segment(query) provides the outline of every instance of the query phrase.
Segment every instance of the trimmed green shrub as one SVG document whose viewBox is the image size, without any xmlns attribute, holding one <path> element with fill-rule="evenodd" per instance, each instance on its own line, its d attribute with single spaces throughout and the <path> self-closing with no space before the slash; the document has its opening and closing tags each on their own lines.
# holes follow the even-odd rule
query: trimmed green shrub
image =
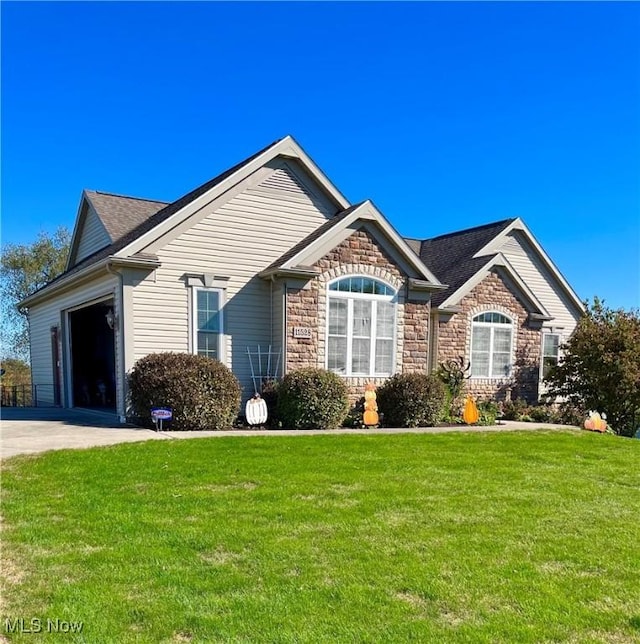
<svg viewBox="0 0 640 644">
<path fill-rule="evenodd" d="M 562 403 L 558 405 L 551 402 L 541 402 L 531 406 L 521 399 L 516 399 L 503 403 L 503 419 L 524 422 L 532 422 L 564 424 L 578 426 L 582 426 L 588 413 L 570 404 Z"/>
<path fill-rule="evenodd" d="M 500 408 L 497 402 L 493 400 L 487 400 L 483 401 L 479 401 L 477 404 L 479 415 L 478 426 L 490 426 L 495 425 L 500 409 Z"/>
<path fill-rule="evenodd" d="M 562 424 L 583 427 L 585 421 L 588 415 L 587 411 L 570 403 L 561 403 L 558 408 L 557 413 L 557 419 L 555 422 Z"/>
<path fill-rule="evenodd" d="M 397 374 L 388 379 L 377 391 L 377 400 L 384 425 L 391 427 L 409 427 L 434 426 L 442 417 L 446 400 L 445 385 L 436 376 L 418 373 L 408 374 Z"/>
<path fill-rule="evenodd" d="M 277 410 L 279 382 L 276 380 L 268 380 L 263 383 L 261 390 L 261 397 L 264 399 L 267 406 L 268 414 L 267 424 L 269 427 L 276 428 L 280 426 L 280 421 Z"/>
<path fill-rule="evenodd" d="M 549 406 L 543 405 L 538 405 L 530 407 L 529 415 L 535 423 L 536 422 L 551 423 L 558 422 L 557 417 L 553 410 Z"/>
<path fill-rule="evenodd" d="M 340 377 L 332 372 L 323 369 L 313 368 L 305 368 L 288 373 L 281 382 L 278 388 L 278 400 L 277 409 L 279 418 L 284 428 L 301 429 L 310 429 L 314 428 L 327 429 L 340 427 L 344 421 L 349 411 L 348 393 L 346 385 Z"/>
<path fill-rule="evenodd" d="M 527 415 L 529 410 L 529 405 L 525 400 L 518 398 L 503 402 L 503 420 L 521 421 L 523 416 Z"/>
<path fill-rule="evenodd" d="M 361 397 L 354 403 L 350 407 L 347 415 L 342 425 L 347 428 L 365 428 L 363 416 L 365 409 L 364 407 L 365 403 L 365 398 Z"/>
<path fill-rule="evenodd" d="M 183 353 L 156 353 L 147 355 L 136 363 L 129 377 L 131 408 L 138 422 L 147 426 L 153 426 L 150 416 L 150 408 L 154 406 L 165 406 L 173 408 L 173 418 L 169 426 L 174 430 L 218 430 L 232 426 L 239 412 L 241 399 L 241 388 L 237 379 L 227 367 L 217 360 L 198 355 Z"/>
</svg>

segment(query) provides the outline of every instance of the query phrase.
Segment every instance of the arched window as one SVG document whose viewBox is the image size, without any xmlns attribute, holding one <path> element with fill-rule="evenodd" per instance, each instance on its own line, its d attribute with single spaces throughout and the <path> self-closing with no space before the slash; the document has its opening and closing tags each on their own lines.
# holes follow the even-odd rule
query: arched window
<svg viewBox="0 0 640 644">
<path fill-rule="evenodd" d="M 393 374 L 395 338 L 396 291 L 385 283 L 369 277 L 359 276 L 349 276 L 330 283 L 328 290 L 327 325 L 327 369 L 339 374 L 349 376 L 384 376 Z"/>
<path fill-rule="evenodd" d="M 495 312 L 487 312 L 474 316 L 472 323 L 471 360 L 471 377 L 500 378 L 507 377 L 511 374 L 512 364 L 513 323 L 511 319 L 501 313 Z"/>
</svg>

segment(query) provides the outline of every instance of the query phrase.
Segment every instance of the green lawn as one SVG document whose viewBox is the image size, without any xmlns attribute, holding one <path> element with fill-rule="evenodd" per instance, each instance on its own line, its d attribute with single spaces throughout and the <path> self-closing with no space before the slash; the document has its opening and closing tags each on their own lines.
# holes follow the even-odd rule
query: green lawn
<svg viewBox="0 0 640 644">
<path fill-rule="evenodd" d="M 487 433 L 475 430 L 460 434 L 338 435 L 201 439 L 151 442 L 16 458 L 4 464 L 2 480 L 4 602 L 2 632 L 9 641 L 167 642 L 640 642 L 640 441 L 578 431 Z M 47 633 L 47 619 L 84 622 L 81 635 Z M 40 620 L 41 633 L 8 633 L 19 618 Z"/>
</svg>

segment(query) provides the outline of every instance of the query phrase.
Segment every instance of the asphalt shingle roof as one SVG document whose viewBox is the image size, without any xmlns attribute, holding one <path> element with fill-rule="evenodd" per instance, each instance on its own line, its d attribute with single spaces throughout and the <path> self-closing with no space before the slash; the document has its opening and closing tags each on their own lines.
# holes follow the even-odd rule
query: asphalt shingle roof
<svg viewBox="0 0 640 644">
<path fill-rule="evenodd" d="M 47 285 L 43 289 L 63 278 L 80 271 L 118 252 L 169 218 L 184 207 L 219 184 L 278 143 L 279 139 L 171 203 L 136 198 L 95 191 L 85 191 L 107 231 L 113 243 L 85 258 Z M 497 222 L 424 240 L 405 239 L 409 246 L 439 280 L 450 287 L 443 292 L 434 293 L 432 301 L 437 306 L 469 279 L 489 260 L 489 256 L 474 259 L 473 255 L 512 223 L 514 218 Z M 270 265 L 268 269 L 278 268 L 341 221 L 362 204 L 357 204 L 340 212 L 320 226 Z"/>
<path fill-rule="evenodd" d="M 435 305 L 439 305 L 476 273 L 480 268 L 490 260 L 491 256 L 486 256 L 478 258 L 473 257 L 476 253 L 510 225 L 516 219 L 508 219 L 424 240 L 420 246 L 420 258 L 442 283 L 449 285 L 447 290 L 434 294 L 431 302 Z"/>
<path fill-rule="evenodd" d="M 177 212 L 183 207 L 220 183 L 283 139 L 279 139 L 264 148 L 173 202 L 161 208 L 127 231 L 113 243 L 99 250 L 85 258 L 44 286 L 36 292 L 46 289 L 51 285 L 68 276 L 76 273 L 118 252 L 147 232 L 151 230 Z M 102 211 L 108 221 L 102 221 L 106 229 L 121 230 L 129 227 L 119 209 L 117 213 L 113 208 L 109 211 Z M 150 204 L 154 203 L 162 206 L 162 202 L 152 202 L 148 200 L 138 200 L 134 198 L 120 197 L 124 200 L 142 201 Z M 120 207 L 124 206 L 126 202 L 122 201 Z M 137 209 L 142 210 L 138 204 Z M 110 200 L 112 207 L 114 202 Z M 92 195 L 97 193 L 91 191 Z"/>
<path fill-rule="evenodd" d="M 171 203 L 162 208 L 127 232 L 110 246 L 89 257 L 99 256 L 96 261 L 116 252 L 125 247 L 147 232 L 151 230 L 190 203 L 220 183 L 259 156 L 278 142 L 278 140 L 222 173 Z"/>
<path fill-rule="evenodd" d="M 167 202 L 130 197 L 97 191 L 85 190 L 85 194 L 91 203 L 113 242 L 118 240 L 141 224 L 160 210 L 167 206 Z"/>
</svg>

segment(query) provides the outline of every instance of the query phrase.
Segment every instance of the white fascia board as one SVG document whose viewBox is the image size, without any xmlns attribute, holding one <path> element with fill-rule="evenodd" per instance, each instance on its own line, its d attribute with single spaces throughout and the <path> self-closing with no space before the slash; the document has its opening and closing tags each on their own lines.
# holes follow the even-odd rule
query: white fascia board
<svg viewBox="0 0 640 644">
<path fill-rule="evenodd" d="M 107 264 L 116 268 L 120 267 L 131 268 L 136 268 L 154 270 L 161 266 L 161 262 L 157 258 L 145 257 L 121 257 L 113 256 L 108 259 Z"/>
<path fill-rule="evenodd" d="M 524 282 L 508 261 L 502 254 L 498 253 L 495 257 L 490 258 L 485 265 L 480 268 L 475 274 L 445 300 L 438 308 L 441 309 L 449 309 L 455 307 L 465 295 L 466 295 L 482 281 L 489 273 L 492 268 L 501 268 L 507 272 L 509 276 L 524 296 L 528 299 L 535 309 L 547 317 L 548 313 Z"/>
<path fill-rule="evenodd" d="M 407 260 L 424 278 L 435 286 L 442 287 L 446 287 L 438 279 L 419 258 L 406 242 L 397 232 L 378 210 L 372 205 L 375 214 L 377 214 L 376 221 Z"/>
<path fill-rule="evenodd" d="M 504 230 L 475 254 L 474 259 L 489 254 L 493 254 L 499 252 L 506 237 L 515 230 L 522 232 L 527 240 L 539 256 L 542 261 L 576 306 L 583 313 L 585 309 L 583 303 L 539 243 L 521 218 L 519 216 Z"/>
<path fill-rule="evenodd" d="M 317 182 L 323 187 L 341 209 L 349 208 L 349 202 L 328 179 L 291 136 L 287 136 L 270 147 L 257 157 L 241 166 L 238 170 L 203 194 L 191 201 L 167 219 L 116 253 L 116 256 L 129 256 L 146 248 L 158 238 L 165 234 L 205 206 L 208 203 L 220 196 L 272 160 L 279 156 L 297 159 Z"/>
<path fill-rule="evenodd" d="M 83 281 L 95 273 L 106 271 L 106 266 L 111 258 L 106 258 L 68 276 L 60 278 L 54 282 L 45 286 L 35 293 L 25 298 L 17 304 L 18 308 L 26 308 L 42 300 L 48 299 L 58 292 Z"/>
<path fill-rule="evenodd" d="M 342 220 L 283 264 L 283 268 L 292 268 L 298 265 L 311 265 L 321 257 L 322 250 L 326 247 L 328 241 L 341 235 L 358 220 L 374 222 L 384 233 L 407 263 L 413 267 L 417 274 L 436 287 L 444 287 L 415 254 L 404 240 L 388 222 L 371 201 L 367 200 L 357 207 Z"/>
<path fill-rule="evenodd" d="M 68 276 L 61 278 L 50 284 L 45 286 L 37 292 L 27 297 L 18 304 L 18 308 L 25 308 L 31 306 L 36 303 L 54 296 L 59 291 L 74 287 L 87 279 L 92 277 L 94 273 L 108 272 L 107 266 L 112 266 L 115 268 L 136 268 L 154 270 L 161 265 L 160 261 L 152 258 L 139 258 L 131 257 L 123 258 L 114 256 L 110 256 Z"/>
<path fill-rule="evenodd" d="M 409 278 L 409 284 L 410 288 L 417 291 L 424 290 L 432 291 L 437 290 L 442 290 L 447 288 L 447 285 L 443 284 L 437 286 L 425 280 L 414 278 Z"/>
<path fill-rule="evenodd" d="M 75 223 L 71 239 L 67 261 L 65 267 L 65 271 L 70 269 L 72 267 L 71 262 L 76 256 L 79 243 L 80 232 L 85 221 L 90 203 L 85 190 L 83 190 L 81 196 L 75 219 Z M 83 213 L 83 208 L 86 203 L 88 209 Z"/>
<path fill-rule="evenodd" d="M 260 272 L 258 276 L 264 279 L 271 278 L 290 278 L 303 279 L 307 281 L 312 279 L 320 273 L 316 269 L 309 267 L 303 267 L 301 266 L 296 268 L 274 268 Z"/>
</svg>

